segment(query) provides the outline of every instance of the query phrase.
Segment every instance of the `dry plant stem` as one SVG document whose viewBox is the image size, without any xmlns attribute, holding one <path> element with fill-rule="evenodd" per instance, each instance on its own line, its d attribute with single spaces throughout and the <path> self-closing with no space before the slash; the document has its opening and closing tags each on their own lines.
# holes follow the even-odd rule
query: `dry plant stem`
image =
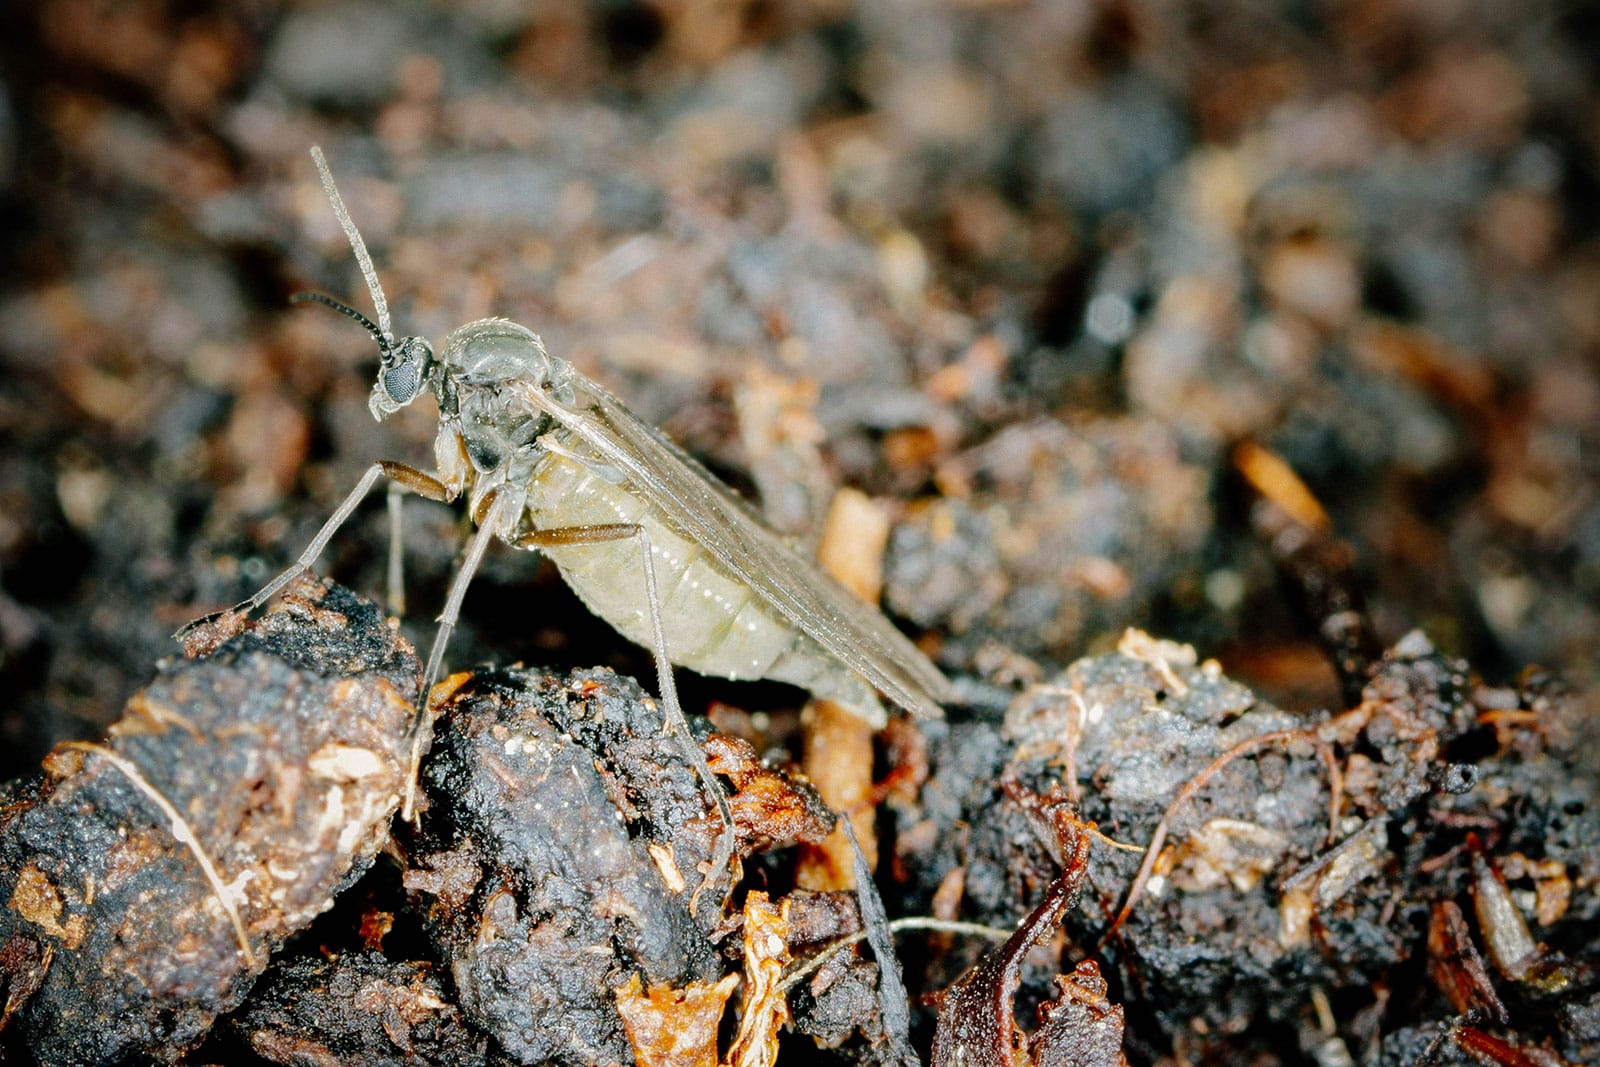
<svg viewBox="0 0 1600 1067">
<path fill-rule="evenodd" d="M 195 857 L 216 899 L 231 923 L 247 966 L 254 969 L 256 962 L 242 918 L 229 898 L 217 868 L 201 844 L 193 829 L 178 810 L 139 770 L 133 763 L 104 746 L 88 742 L 66 742 L 65 747 L 93 754 L 106 760 L 114 766 L 143 794 L 153 802 L 170 821 L 170 831 L 175 839 L 184 845 Z"/>
<path fill-rule="evenodd" d="M 1321 737 L 1313 735 L 1318 752 L 1327 769 L 1330 790 L 1328 818 L 1329 822 L 1326 846 L 1331 847 L 1338 838 L 1339 813 L 1343 795 L 1343 775 L 1341 766 L 1331 745 Z"/>
<path fill-rule="evenodd" d="M 911 916 L 893 920 L 887 924 L 889 931 L 897 934 L 905 931 L 920 930 L 980 937 L 995 941 L 1004 941 L 1012 935 L 1013 930 L 975 923 L 922 916 Z M 784 993 L 820 969 L 829 958 L 840 950 L 849 948 L 865 940 L 868 936 L 865 931 L 859 931 L 835 941 L 807 957 L 788 972 L 780 988 Z"/>
<path fill-rule="evenodd" d="M 1542 1055 L 1536 1057 L 1525 1052 L 1519 1047 L 1473 1026 L 1455 1025 L 1445 1033 L 1460 1048 L 1477 1058 L 1483 1059 L 1503 1067 L 1549 1067 L 1552 1061 Z M 1427 1054 L 1430 1060 L 1438 1055 L 1438 1044 L 1431 1044 Z"/>
<path fill-rule="evenodd" d="M 804 770 L 826 803 L 850 820 L 869 868 L 877 866 L 877 848 L 873 808 L 873 727 L 842 704 L 820 699 L 812 701 L 806 710 Z M 833 498 L 818 547 L 818 560 L 823 569 L 868 603 L 877 602 L 882 582 L 881 560 L 890 530 L 887 515 L 862 492 L 843 488 Z M 839 829 L 819 845 L 804 847 L 796 876 L 798 886 L 820 892 L 854 887 L 852 850 Z"/>
<path fill-rule="evenodd" d="M 886 913 L 850 820 L 846 819 L 840 824 L 852 853 L 857 898 L 866 937 L 877 960 L 879 973 L 877 996 L 882 1026 L 890 1044 L 892 1057 L 897 1063 L 914 1064 L 918 1062 L 909 1042 L 909 1002 Z"/>
<path fill-rule="evenodd" d="M 1088 709 L 1081 695 L 1074 690 L 1067 690 L 1066 695 L 1073 705 L 1074 714 L 1070 720 L 1062 756 L 1064 766 L 1063 771 L 1067 784 L 1066 790 L 1069 799 L 1075 804 L 1081 803 L 1082 793 L 1077 779 L 1076 760 L 1078 747 L 1081 741 L 1084 724 L 1088 717 Z"/>
<path fill-rule="evenodd" d="M 1143 847 L 1120 841 L 1105 834 L 1095 826 L 1089 825 L 1086 830 L 1092 837 L 1111 847 L 1122 851 L 1137 852 L 1145 852 Z"/>
<path fill-rule="evenodd" d="M 824 802 L 852 824 L 869 867 L 876 867 L 877 847 L 872 800 L 873 726 L 843 706 L 831 700 L 817 699 L 808 704 L 804 714 L 805 740 L 804 771 L 816 787 Z M 797 886 L 814 891 L 847 890 L 854 888 L 852 857 L 842 829 L 836 829 L 823 843 L 803 846 L 796 872 Z"/>
<path fill-rule="evenodd" d="M 1289 514 L 1296 522 L 1310 530 L 1326 535 L 1332 524 L 1321 504 L 1288 463 L 1274 452 L 1251 441 L 1244 441 L 1237 446 L 1232 456 L 1235 467 L 1256 491 Z"/>
<path fill-rule="evenodd" d="M 1325 746 L 1326 742 L 1322 741 L 1315 732 L 1302 729 L 1272 731 L 1244 740 L 1222 754 L 1185 784 L 1165 810 L 1145 850 L 1145 855 L 1121 908 L 1106 931 L 1102 934 L 1092 953 L 1098 953 L 1130 916 L 1152 872 L 1168 833 L 1171 822 L 1180 808 L 1203 787 L 1213 776 L 1234 759 L 1273 745 L 1285 745 L 1299 741 Z"/>
<path fill-rule="evenodd" d="M 1040 901 L 1018 925 L 1003 947 L 987 954 L 940 997 L 938 1023 L 933 1039 L 931 1063 L 948 1067 L 960 1067 L 964 1064 L 986 1067 L 1013 1067 L 1024 1060 L 1018 1053 L 1018 1031 L 1014 1012 L 1015 996 L 1021 984 L 1024 961 L 1031 949 L 1055 933 L 1064 914 L 1075 906 L 1088 876 L 1092 837 L 1082 831 L 1084 825 L 1066 810 L 1055 821 L 1060 831 L 1061 872 L 1048 884 Z"/>
</svg>

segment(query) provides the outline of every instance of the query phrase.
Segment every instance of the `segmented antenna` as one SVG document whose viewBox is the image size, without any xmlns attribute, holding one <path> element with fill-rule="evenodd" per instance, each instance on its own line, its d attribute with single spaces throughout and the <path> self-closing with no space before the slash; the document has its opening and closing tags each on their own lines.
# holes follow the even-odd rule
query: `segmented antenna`
<svg viewBox="0 0 1600 1067">
<path fill-rule="evenodd" d="M 310 152 L 319 173 L 321 182 L 357 260 L 374 302 L 382 343 L 386 348 L 392 346 L 394 342 L 387 302 L 364 241 L 348 213 L 320 147 L 312 146 Z"/>
<path fill-rule="evenodd" d="M 289 300 L 291 304 L 316 303 L 330 308 L 356 321 L 372 336 L 379 346 L 381 352 L 386 360 L 392 348 L 392 338 L 387 340 L 379 327 L 356 309 L 333 298 L 317 292 L 297 292 L 290 295 Z"/>
</svg>

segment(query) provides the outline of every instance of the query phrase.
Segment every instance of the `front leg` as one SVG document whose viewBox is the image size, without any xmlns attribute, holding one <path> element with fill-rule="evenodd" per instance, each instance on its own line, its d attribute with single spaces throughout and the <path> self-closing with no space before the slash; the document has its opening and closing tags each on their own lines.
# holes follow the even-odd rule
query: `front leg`
<svg viewBox="0 0 1600 1067">
<path fill-rule="evenodd" d="M 455 496 L 443 482 L 419 470 L 396 462 L 380 460 L 370 466 L 355 487 L 338 506 L 297 560 L 249 599 L 224 612 L 215 612 L 187 624 L 173 636 L 181 640 L 222 616 L 237 613 L 247 614 L 259 608 L 296 578 L 310 568 L 334 536 L 370 491 L 380 477 L 388 477 L 398 487 L 439 502 L 448 502 Z M 391 578 L 394 573 L 391 561 Z"/>
</svg>

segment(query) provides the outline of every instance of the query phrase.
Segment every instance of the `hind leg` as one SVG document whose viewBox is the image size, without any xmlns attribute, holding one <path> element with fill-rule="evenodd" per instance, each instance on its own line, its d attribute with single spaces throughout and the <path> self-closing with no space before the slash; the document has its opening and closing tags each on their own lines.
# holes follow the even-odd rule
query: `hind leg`
<svg viewBox="0 0 1600 1067">
<path fill-rule="evenodd" d="M 674 734 L 685 756 L 696 771 L 709 798 L 713 801 L 724 824 L 712 857 L 712 874 L 706 884 L 711 884 L 727 875 L 734 848 L 734 821 L 725 794 L 708 767 L 703 750 L 695 744 L 677 694 L 665 633 L 651 541 L 645 527 L 628 522 L 533 531 L 520 537 L 513 543 L 519 548 L 538 548 L 602 544 L 631 539 L 636 540 L 641 549 L 642 569 L 652 633 L 652 649 L 665 718 L 665 731 Z"/>
</svg>

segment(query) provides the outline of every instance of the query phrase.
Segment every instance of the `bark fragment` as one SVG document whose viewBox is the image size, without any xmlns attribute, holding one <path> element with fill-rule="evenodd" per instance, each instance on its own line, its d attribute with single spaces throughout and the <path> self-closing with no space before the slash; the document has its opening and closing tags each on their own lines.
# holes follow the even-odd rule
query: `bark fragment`
<svg viewBox="0 0 1600 1067">
<path fill-rule="evenodd" d="M 1060 842 L 1067 858 L 1060 874 L 1051 882 L 1043 899 L 1004 945 L 988 954 L 967 976 L 942 994 L 931 1060 L 933 1067 L 1017 1067 L 1028 1063 L 1021 1034 L 1012 1015 L 1023 961 L 1030 949 L 1055 931 L 1063 916 L 1075 906 L 1089 871 L 1090 838 L 1087 827 L 1066 825 L 1069 835 Z M 1046 1062 L 1063 1064 L 1080 1062 L 1070 1058 L 1067 1035 L 1079 1022 L 1069 1009 L 1055 1026 L 1042 1031 L 1035 1040 L 1057 1057 Z M 1120 1022 L 1117 1018 L 1115 1047 L 1120 1048 Z M 1110 1015 L 1108 1006 L 1099 1015 Z M 1083 1061 L 1083 1067 L 1097 1061 Z"/>
</svg>

